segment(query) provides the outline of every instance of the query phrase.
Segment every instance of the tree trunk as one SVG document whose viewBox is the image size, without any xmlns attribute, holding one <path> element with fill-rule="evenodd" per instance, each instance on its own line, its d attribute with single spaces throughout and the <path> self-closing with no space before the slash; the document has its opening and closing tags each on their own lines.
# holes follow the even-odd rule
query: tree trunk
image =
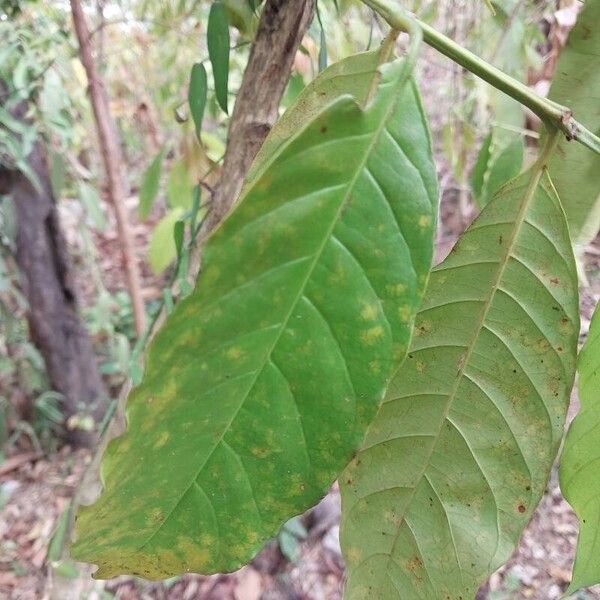
<svg viewBox="0 0 600 600">
<path fill-rule="evenodd" d="M 67 422 L 71 416 L 87 414 L 98 420 L 104 413 L 106 406 L 106 391 L 98 370 L 88 333 L 77 314 L 76 297 L 70 272 L 65 241 L 61 231 L 42 146 L 38 141 L 28 159 L 29 167 L 37 175 L 41 188 L 39 192 L 23 174 L 0 167 L 0 193 L 10 193 L 17 213 L 17 248 L 16 259 L 20 272 L 22 287 L 29 304 L 27 317 L 32 340 L 43 355 L 52 388 L 64 396 L 62 410 Z M 67 427 L 66 437 L 72 444 L 91 446 L 96 438 L 95 433 Z"/>
<path fill-rule="evenodd" d="M 122 169 L 124 159 L 115 124 L 110 111 L 109 101 L 104 82 L 98 73 L 92 52 L 90 35 L 80 1 L 70 0 L 74 26 L 80 49 L 80 58 L 85 70 L 88 81 L 88 91 L 93 111 L 102 158 L 106 174 L 109 199 L 115 212 L 119 238 L 122 249 L 122 255 L 128 290 L 132 304 L 133 315 L 137 334 L 141 336 L 145 330 L 145 312 L 133 239 L 129 225 L 125 203 L 127 187 Z"/>
</svg>

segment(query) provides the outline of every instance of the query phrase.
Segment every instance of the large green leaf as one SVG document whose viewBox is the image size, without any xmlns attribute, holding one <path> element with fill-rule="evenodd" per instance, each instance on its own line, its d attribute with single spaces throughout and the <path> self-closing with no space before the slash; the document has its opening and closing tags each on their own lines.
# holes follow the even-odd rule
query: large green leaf
<svg viewBox="0 0 600 600">
<path fill-rule="evenodd" d="M 249 170 L 247 178 L 247 186 L 260 174 L 276 151 L 328 105 L 344 94 L 351 94 L 361 105 L 366 102 L 373 79 L 376 75 L 380 58 L 380 50 L 356 54 L 339 61 L 324 71 L 307 86 L 301 92 L 290 107 L 277 122 L 261 147 Z"/>
<path fill-rule="evenodd" d="M 558 61 L 556 72 L 549 94 L 551 99 L 570 108 L 576 117 L 590 130 L 596 132 L 600 131 L 600 70 L 598 66 L 600 59 L 600 1 L 589 0 L 580 14 Z M 549 170 L 564 207 L 573 240 L 577 245 L 585 245 L 594 238 L 600 227 L 600 157 L 580 144 L 561 140 L 554 156 L 549 163 Z"/>
<path fill-rule="evenodd" d="M 284 521 L 315 503 L 325 492 L 359 446 L 385 392 L 392 371 L 404 357 L 431 261 L 437 194 L 429 136 L 418 93 L 401 60 L 382 67 L 382 80 L 371 103 L 364 109 L 349 95 L 340 96 L 280 146 L 246 191 L 239 204 L 205 244 L 203 273 L 193 294 L 178 304 L 150 347 L 144 380 L 127 399 L 128 433 L 110 444 L 103 461 L 104 492 L 96 504 L 79 512 L 74 557 L 99 564 L 99 578 L 127 572 L 155 579 L 187 571 L 214 572 L 232 570 L 247 561 Z"/>
<path fill-rule="evenodd" d="M 418 599 L 473 598 L 481 581 L 507 559 L 541 496 L 560 441 L 574 370 L 578 329 L 577 277 L 566 222 L 558 199 L 547 176 L 537 167 L 504 186 L 462 237 L 446 260 L 432 271 L 429 286 L 415 324 L 414 339 L 407 358 L 391 384 L 383 404 L 369 431 L 363 448 L 341 476 L 342 506 L 341 542 L 348 568 L 347 598 Z"/>
<path fill-rule="evenodd" d="M 570 427 L 566 438 L 560 465 L 560 477 L 561 489 L 565 497 L 575 510 L 580 521 L 580 531 L 572 579 L 569 591 L 573 592 L 580 588 L 600 583 L 600 308 L 597 307 L 589 330 L 588 339 L 581 352 L 578 361 L 580 410 Z"/>
</svg>

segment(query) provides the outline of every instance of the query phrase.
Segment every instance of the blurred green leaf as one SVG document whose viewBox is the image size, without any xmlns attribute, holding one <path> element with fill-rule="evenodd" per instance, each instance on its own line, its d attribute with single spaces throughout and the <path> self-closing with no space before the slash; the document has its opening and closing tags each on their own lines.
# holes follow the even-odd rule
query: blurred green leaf
<svg viewBox="0 0 600 600">
<path fill-rule="evenodd" d="M 144 172 L 139 192 L 139 203 L 138 212 L 140 219 L 145 220 L 148 216 L 159 191 L 162 168 L 162 164 L 165 154 L 165 149 L 163 147 L 153 159 L 150 164 Z"/>
<path fill-rule="evenodd" d="M 184 212 L 182 208 L 177 207 L 167 213 L 156 226 L 153 231 L 150 238 L 148 252 L 148 258 L 150 266 L 154 273 L 159 274 L 163 272 L 175 259 L 177 254 L 173 233 L 175 224 L 180 218 Z"/>
<path fill-rule="evenodd" d="M 597 305 L 592 319 L 587 340 L 578 358 L 580 410 L 568 430 L 560 463 L 560 487 L 566 499 L 574 508 L 579 520 L 580 528 L 572 580 L 568 592 L 572 593 L 579 589 L 600 583 L 600 564 L 598 560 L 600 556 L 600 305 Z"/>
<path fill-rule="evenodd" d="M 102 231 L 105 230 L 107 223 L 101 204 L 101 200 L 96 190 L 96 188 L 83 181 L 79 181 L 79 198 L 84 208 L 87 215 L 95 228 Z"/>
<path fill-rule="evenodd" d="M 200 141 L 202 124 L 207 98 L 207 76 L 205 68 L 202 63 L 197 63 L 193 65 L 191 72 L 188 94 L 188 101 L 191 113 L 195 126 L 197 136 Z"/>
<path fill-rule="evenodd" d="M 207 33 L 207 42 L 210 61 L 212 66 L 216 97 L 219 104 L 223 111 L 228 114 L 228 88 L 230 43 L 229 26 L 227 12 L 224 5 L 220 2 L 216 2 L 212 4 L 209 15 Z"/>
<path fill-rule="evenodd" d="M 167 202 L 170 208 L 179 207 L 188 210 L 192 204 L 193 186 L 187 166 L 183 158 L 172 163 L 168 178 L 166 194 L 167 198 Z"/>
<path fill-rule="evenodd" d="M 53 149 L 50 149 L 49 154 L 51 188 L 53 195 L 56 200 L 60 200 L 65 181 L 65 163 L 62 155 Z"/>
<path fill-rule="evenodd" d="M 571 109 L 577 118 L 591 131 L 600 132 L 600 70 L 599 66 L 600 48 L 600 2 L 596 0 L 587 0 L 562 52 L 556 68 L 556 74 L 549 92 L 549 98 Z M 549 163 L 549 169 L 565 210 L 574 242 L 579 246 L 584 246 L 595 237 L 600 227 L 600 157 L 579 144 L 570 142 L 563 138 L 559 142 L 557 149 Z"/>
<path fill-rule="evenodd" d="M 524 159 L 524 142 L 521 136 L 511 141 L 507 145 L 498 147 L 494 136 L 490 134 L 484 141 L 472 173 L 471 184 L 474 197 L 479 207 L 483 208 L 500 188 L 511 179 L 519 174 L 522 168 Z"/>
<path fill-rule="evenodd" d="M 491 155 L 492 133 L 490 132 L 486 137 L 483 142 L 479 152 L 472 172 L 471 181 L 471 187 L 475 198 L 478 199 L 482 194 L 484 186 L 485 175 L 487 171 Z"/>
</svg>

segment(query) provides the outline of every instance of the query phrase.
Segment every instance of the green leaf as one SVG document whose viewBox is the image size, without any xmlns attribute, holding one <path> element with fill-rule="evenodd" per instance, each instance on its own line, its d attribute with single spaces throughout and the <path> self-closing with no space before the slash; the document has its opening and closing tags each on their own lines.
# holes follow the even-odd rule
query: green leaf
<svg viewBox="0 0 600 600">
<path fill-rule="evenodd" d="M 472 187 L 475 198 L 480 208 L 484 207 L 498 190 L 507 182 L 519 174 L 523 166 L 524 154 L 524 140 L 520 136 L 506 145 L 497 148 L 493 140 L 491 147 L 482 147 L 475 166 L 472 178 Z M 483 171 L 483 177 L 480 181 L 482 164 L 487 154 L 487 163 Z"/>
<path fill-rule="evenodd" d="M 572 580 L 568 592 L 573 594 L 577 589 L 600 583 L 600 496 L 600 309 L 597 305 L 590 327 L 587 340 L 578 358 L 580 410 L 571 425 L 567 434 L 560 464 L 560 484 L 564 497 L 573 507 L 579 519 L 580 529 Z"/>
<path fill-rule="evenodd" d="M 418 93 L 401 60 L 382 67 L 382 80 L 371 103 L 364 109 L 348 94 L 340 96 L 279 146 L 247 188 L 238 205 L 205 244 L 202 274 L 193 293 L 178 304 L 150 346 L 143 383 L 130 394 L 127 406 L 129 432 L 111 443 L 103 460 L 104 493 L 93 507 L 80 509 L 74 557 L 100 565 L 99 578 L 130 571 L 151 579 L 188 571 L 225 572 L 243 565 L 290 517 L 307 509 L 322 497 L 358 447 L 379 405 L 391 374 L 404 357 L 430 266 L 438 194 L 429 136 Z"/>
<path fill-rule="evenodd" d="M 335 63 L 324 71 L 301 91 L 291 106 L 277 122 L 264 142 L 249 170 L 246 181 L 253 182 L 279 148 L 289 141 L 296 132 L 314 118 L 328 105 L 344 94 L 351 94 L 361 105 L 366 102 L 372 81 L 376 74 L 380 58 L 380 51 L 371 51 L 354 55 Z"/>
<path fill-rule="evenodd" d="M 214 2 L 211 6 L 208 22 L 207 35 L 207 42 L 210 61 L 212 66 L 216 97 L 219 104 L 223 111 L 228 114 L 228 89 L 229 67 L 230 41 L 228 17 L 225 6 L 219 2 Z"/>
<path fill-rule="evenodd" d="M 492 133 L 490 132 L 486 137 L 483 142 L 472 171 L 471 180 L 471 188 L 476 201 L 483 195 L 485 179 L 491 157 Z"/>
<path fill-rule="evenodd" d="M 598 64 L 600 57 L 600 1 L 588 1 L 581 12 L 558 61 L 556 72 L 549 94 L 549 98 L 571 109 L 576 118 L 591 131 L 600 132 L 600 110 L 598 110 L 600 94 L 600 70 Z M 580 246 L 584 246 L 594 238 L 600 227 L 600 157 L 579 144 L 562 139 L 549 165 L 549 169 L 565 210 L 573 241 Z"/>
<path fill-rule="evenodd" d="M 61 154 L 50 148 L 49 154 L 51 187 L 54 198 L 58 201 L 61 197 L 65 182 L 66 169 L 64 160 Z"/>
<path fill-rule="evenodd" d="M 166 150 L 162 147 L 143 174 L 142 181 L 139 192 L 139 204 L 138 211 L 140 219 L 145 220 L 148 216 L 159 191 L 161 173 L 162 169 L 162 164 Z"/>
<path fill-rule="evenodd" d="M 171 265 L 177 256 L 176 242 L 174 236 L 174 229 L 176 224 L 182 216 L 184 211 L 181 207 L 176 207 L 167 213 L 159 222 L 151 233 L 148 249 L 148 258 L 150 266 L 153 272 L 157 274 L 161 273 L 170 265 Z"/>
<path fill-rule="evenodd" d="M 173 162 L 168 178 L 166 193 L 168 205 L 172 208 L 182 208 L 186 210 L 191 207 L 193 198 L 193 190 L 194 186 L 184 159 L 180 159 Z"/>
<path fill-rule="evenodd" d="M 82 181 L 79 184 L 79 198 L 84 208 L 94 227 L 101 231 L 105 230 L 107 224 L 106 222 L 106 218 L 102 209 L 101 200 L 96 189 L 90 185 Z"/>
<path fill-rule="evenodd" d="M 177 258 L 180 259 L 181 257 L 184 242 L 185 224 L 183 221 L 180 220 L 175 223 L 173 231 L 174 240 L 176 251 Z"/>
<path fill-rule="evenodd" d="M 364 447 L 340 478 L 342 498 L 341 542 L 348 570 L 347 599 L 474 598 L 480 583 L 509 557 L 544 490 L 561 438 L 574 371 L 579 326 L 576 271 L 564 214 L 548 177 L 537 166 L 502 188 L 465 233 L 446 260 L 432 271 L 427 293 L 415 323 L 415 332 L 409 356 L 392 382 L 382 406 L 368 432 Z"/>
<path fill-rule="evenodd" d="M 201 134 L 203 117 L 206 105 L 207 97 L 207 76 L 205 68 L 202 63 L 197 63 L 193 65 L 191 72 L 188 94 L 188 101 L 191 113 L 195 126 L 197 136 L 200 140 Z"/>
<path fill-rule="evenodd" d="M 523 165 L 524 155 L 524 139 L 520 136 L 503 148 L 499 149 L 498 153 L 493 158 L 486 181 L 484 196 L 481 200 L 481 206 L 485 206 L 493 196 L 506 183 L 518 175 L 521 171 Z"/>
</svg>

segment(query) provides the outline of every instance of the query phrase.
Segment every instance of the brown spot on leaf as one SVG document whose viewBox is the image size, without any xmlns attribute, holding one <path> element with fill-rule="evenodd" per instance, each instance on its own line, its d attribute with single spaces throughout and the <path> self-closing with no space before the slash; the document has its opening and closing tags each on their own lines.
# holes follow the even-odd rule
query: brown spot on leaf
<svg viewBox="0 0 600 600">
<path fill-rule="evenodd" d="M 555 277 L 554 277 L 550 279 L 550 281 L 551 283 L 556 286 L 559 285 L 560 281 L 559 278 Z"/>
<path fill-rule="evenodd" d="M 517 508 L 517 509 L 519 513 L 523 513 L 527 510 L 526 509 L 525 505 L 521 504 L 519 504 Z"/>
<path fill-rule="evenodd" d="M 406 563 L 406 569 L 409 571 L 413 571 L 417 569 L 419 569 L 423 567 L 423 563 L 419 556 L 414 556 L 413 558 Z"/>
</svg>

